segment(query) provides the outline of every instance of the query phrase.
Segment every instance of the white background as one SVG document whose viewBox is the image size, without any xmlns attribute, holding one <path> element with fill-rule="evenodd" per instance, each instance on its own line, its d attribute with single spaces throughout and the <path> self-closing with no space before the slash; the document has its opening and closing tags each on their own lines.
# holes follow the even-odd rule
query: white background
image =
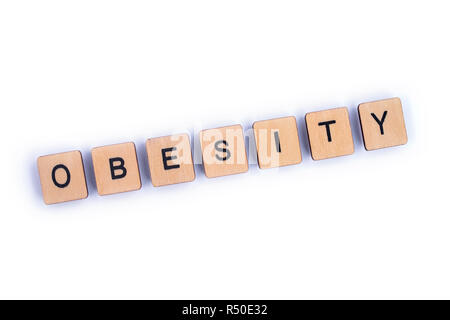
<svg viewBox="0 0 450 320">
<path fill-rule="evenodd" d="M 446 1 L 312 1 L 308 3 L 279 1 L 14 1 L 0 1 L 0 105 L 1 111 L 0 298 L 430 298 L 450 298 L 450 217 L 448 208 L 449 78 L 449 11 Z M 192 183 L 156 188 L 151 185 L 145 154 L 145 139 L 188 131 L 197 142 L 198 130 L 239 123 L 248 130 L 254 121 L 290 115 L 297 116 L 303 156 L 301 165 L 265 171 L 252 164 L 247 174 L 207 180 L 201 166 L 196 166 L 197 179 Z M 50 206 L 43 204 L 36 164 L 38 155 L 81 149 L 85 162 L 90 196 L 85 200 Z M 143 187 L 140 191 L 104 197 L 97 196 L 90 157 L 91 147 L 134 140 L 138 150 Z M 355 155 L 322 161 L 311 160 L 304 125 L 304 113 L 338 106 L 349 106 L 355 145 Z M 356 108 L 359 103 L 397 96 L 402 99 L 409 140 L 405 146 L 369 152 L 363 148 Z"/>
</svg>

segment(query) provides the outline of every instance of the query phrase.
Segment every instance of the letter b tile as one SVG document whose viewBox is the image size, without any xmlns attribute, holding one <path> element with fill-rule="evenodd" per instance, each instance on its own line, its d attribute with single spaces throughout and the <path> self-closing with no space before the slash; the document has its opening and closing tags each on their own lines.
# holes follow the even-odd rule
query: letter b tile
<svg viewBox="0 0 450 320">
<path fill-rule="evenodd" d="M 105 195 L 123 192 L 138 190 L 141 188 L 141 183 L 135 146 L 132 142 L 92 148 L 92 159 L 95 175 L 98 193 L 101 195 Z"/>
<path fill-rule="evenodd" d="M 186 134 L 182 134 L 176 135 L 148 139 L 146 144 L 152 183 L 155 187 L 192 181 L 195 179 L 195 175 L 190 145 L 189 136 Z"/>
<path fill-rule="evenodd" d="M 52 204 L 74 200 L 84 199 L 88 196 L 83 163 L 81 154 L 79 150 L 51 155 L 38 157 L 38 167 L 44 201 L 47 204 Z"/>
<path fill-rule="evenodd" d="M 354 150 L 354 146 L 348 111 L 346 107 L 338 108 L 308 113 L 305 118 L 312 157 L 315 160 L 319 160 L 341 156 L 353 154 Z"/>
<path fill-rule="evenodd" d="M 367 151 L 407 144 L 407 136 L 401 102 L 399 98 L 389 99 L 359 104 L 358 110 L 365 147 Z"/>
</svg>

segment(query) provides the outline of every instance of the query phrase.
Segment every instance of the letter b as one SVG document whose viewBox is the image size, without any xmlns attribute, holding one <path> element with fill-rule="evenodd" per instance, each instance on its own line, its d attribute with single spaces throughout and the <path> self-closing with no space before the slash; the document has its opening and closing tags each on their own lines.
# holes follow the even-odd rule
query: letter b
<svg viewBox="0 0 450 320">
<path fill-rule="evenodd" d="M 120 157 L 115 157 L 117 158 L 110 158 L 109 161 L 111 174 L 111 178 L 114 180 L 123 178 L 125 177 L 127 173 L 127 169 L 124 166 L 124 159 Z M 117 174 L 116 171 L 121 171 L 121 172 Z M 118 162 L 120 164 L 114 164 Z"/>
</svg>

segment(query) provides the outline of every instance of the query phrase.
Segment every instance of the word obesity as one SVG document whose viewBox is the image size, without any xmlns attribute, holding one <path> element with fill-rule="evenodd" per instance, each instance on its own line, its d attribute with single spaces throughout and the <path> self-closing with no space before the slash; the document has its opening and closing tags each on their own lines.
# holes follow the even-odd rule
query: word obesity
<svg viewBox="0 0 450 320">
<path fill-rule="evenodd" d="M 82 155 L 79 150 L 38 157 L 37 161 L 44 203 L 51 204 L 87 198 L 88 193 Z M 135 145 L 132 141 L 118 144 L 93 148 L 91 154 L 97 189 L 99 195 L 106 195 L 137 190 L 141 189 L 141 180 Z M 248 162 L 242 125 L 233 125 L 218 128 L 203 130 L 199 133 L 202 159 L 205 174 L 208 178 L 212 178 L 248 172 Z M 152 184 L 156 187 L 193 181 L 195 177 L 190 138 L 187 134 L 177 134 L 167 136 L 147 139 L 146 149 Z M 308 113 L 304 117 L 311 155 L 314 160 L 320 160 L 354 154 L 354 144 L 349 115 L 347 107 L 343 107 Z M 302 163 L 302 158 L 296 117 L 287 117 L 253 122 L 253 126 L 258 164 L 261 169 L 280 167 Z M 407 144 L 407 136 L 401 101 L 398 97 L 361 104 L 357 106 L 364 145 L 367 151 Z"/>
</svg>

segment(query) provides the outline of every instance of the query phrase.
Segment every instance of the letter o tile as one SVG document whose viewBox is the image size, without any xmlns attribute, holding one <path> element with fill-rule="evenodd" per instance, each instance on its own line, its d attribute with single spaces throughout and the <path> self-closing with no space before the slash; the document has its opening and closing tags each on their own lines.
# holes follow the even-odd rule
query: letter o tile
<svg viewBox="0 0 450 320">
<path fill-rule="evenodd" d="M 47 204 L 54 204 L 69 201 L 87 198 L 88 194 L 82 157 L 80 151 L 71 151 L 69 152 L 61 153 L 43 156 L 39 157 L 37 161 L 41 184 L 44 202 Z"/>
</svg>

